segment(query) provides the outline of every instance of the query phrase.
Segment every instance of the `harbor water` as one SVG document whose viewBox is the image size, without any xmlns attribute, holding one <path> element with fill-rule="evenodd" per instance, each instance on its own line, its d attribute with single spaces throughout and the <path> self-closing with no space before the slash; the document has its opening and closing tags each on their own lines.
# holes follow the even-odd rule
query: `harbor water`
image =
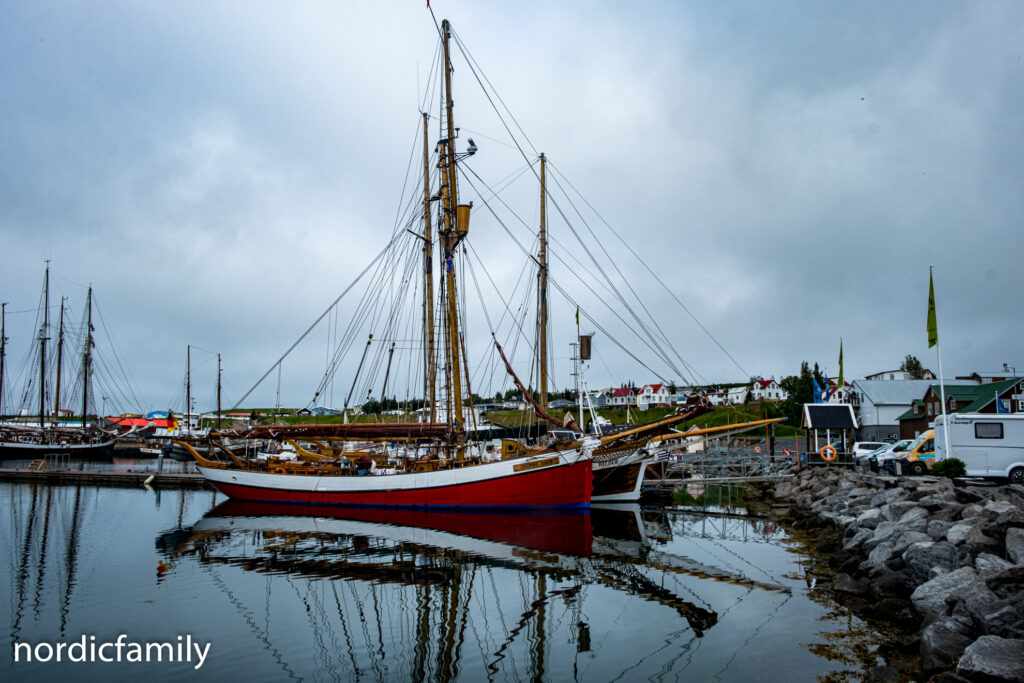
<svg viewBox="0 0 1024 683">
<path fill-rule="evenodd" d="M 0 613 L 4 619 L 0 681 L 202 680 L 417 681 L 769 681 L 860 680 L 887 636 L 844 610 L 816 586 L 817 564 L 773 522 L 727 506 L 702 511 L 624 506 L 595 507 L 583 513 L 469 513 L 243 504 L 209 491 L 178 491 L 0 483 L 0 541 L 7 550 L 0 571 Z"/>
</svg>

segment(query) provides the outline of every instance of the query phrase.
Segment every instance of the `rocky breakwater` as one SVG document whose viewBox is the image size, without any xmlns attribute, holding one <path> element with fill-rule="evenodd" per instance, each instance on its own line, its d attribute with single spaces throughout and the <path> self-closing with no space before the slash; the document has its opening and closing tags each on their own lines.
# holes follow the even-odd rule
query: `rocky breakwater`
<svg viewBox="0 0 1024 683">
<path fill-rule="evenodd" d="M 772 515 L 796 529 L 813 530 L 819 552 L 825 553 L 834 571 L 833 589 L 842 602 L 859 614 L 901 624 L 912 634 L 895 645 L 904 653 L 918 652 L 920 671 L 902 674 L 930 674 L 933 681 L 1024 681 L 1024 486 L 956 486 L 951 479 L 882 477 L 830 467 L 811 467 L 773 485 L 763 485 L 753 494 L 771 506 Z M 898 677 L 891 672 L 877 672 L 879 679 Z"/>
</svg>

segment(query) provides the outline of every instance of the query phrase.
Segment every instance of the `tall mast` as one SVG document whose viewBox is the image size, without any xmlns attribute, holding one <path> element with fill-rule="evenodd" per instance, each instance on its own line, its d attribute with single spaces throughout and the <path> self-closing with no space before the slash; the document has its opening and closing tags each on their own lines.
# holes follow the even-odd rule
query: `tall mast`
<svg viewBox="0 0 1024 683">
<path fill-rule="evenodd" d="M 546 223 L 546 161 L 545 154 L 540 154 L 540 207 L 538 291 L 538 354 L 539 402 L 542 409 L 547 412 L 548 402 L 548 388 L 547 329 L 547 246 Z"/>
<path fill-rule="evenodd" d="M 46 345 L 48 330 L 48 311 L 49 263 L 47 260 L 44 282 L 44 298 L 43 323 L 39 333 L 40 351 L 40 369 L 39 382 L 40 386 L 39 407 L 39 422 L 41 429 L 45 426 L 44 422 L 45 404 L 45 383 L 46 373 L 45 369 Z"/>
<path fill-rule="evenodd" d="M 433 256 L 432 241 L 431 208 L 428 125 L 429 127 L 429 115 L 425 111 L 423 115 L 423 134 L 424 150 L 423 155 L 424 177 L 424 258 L 423 262 L 424 274 L 423 317 L 426 346 L 424 363 L 425 375 L 424 400 L 428 402 L 429 410 L 429 422 L 436 422 L 436 376 L 435 335 L 433 313 L 433 283 L 432 262 Z"/>
<path fill-rule="evenodd" d="M 191 420 L 191 405 L 190 382 L 190 345 L 187 345 L 187 356 L 186 379 L 186 425 L 188 430 L 188 434 L 191 435 L 192 431 Z"/>
<path fill-rule="evenodd" d="M 222 387 L 221 380 L 222 375 L 221 358 L 221 354 L 217 354 L 218 363 L 217 386 L 217 422 L 216 429 L 220 430 L 221 412 L 221 391 Z"/>
<path fill-rule="evenodd" d="M 464 433 L 463 416 L 460 340 L 455 271 L 455 258 L 456 248 L 468 231 L 470 205 L 460 206 L 457 199 L 457 184 L 455 140 L 456 134 L 453 117 L 453 102 L 451 86 L 450 35 L 450 23 L 445 19 L 442 24 L 442 31 L 444 58 L 446 137 L 440 143 L 440 166 L 442 173 L 442 194 L 444 225 L 441 231 L 446 277 L 447 303 L 447 333 L 445 343 L 451 381 L 451 402 L 452 408 L 449 412 L 449 423 L 457 434 Z"/>
<path fill-rule="evenodd" d="M 90 369 L 91 361 L 91 350 L 94 344 L 92 334 L 93 329 L 91 307 L 91 300 L 92 294 L 90 285 L 87 295 L 87 319 L 85 348 L 83 356 L 83 392 L 82 425 L 84 431 L 86 427 L 86 420 L 88 401 Z"/>
<path fill-rule="evenodd" d="M 3 408 L 3 389 L 5 364 L 6 346 L 7 338 L 5 332 L 5 317 L 6 301 L 0 304 L 0 416 L 4 415 Z"/>
<path fill-rule="evenodd" d="M 54 411 L 55 420 L 59 423 L 60 394 L 62 369 L 63 339 L 64 297 L 62 297 L 59 321 L 57 362 L 55 388 Z"/>
</svg>

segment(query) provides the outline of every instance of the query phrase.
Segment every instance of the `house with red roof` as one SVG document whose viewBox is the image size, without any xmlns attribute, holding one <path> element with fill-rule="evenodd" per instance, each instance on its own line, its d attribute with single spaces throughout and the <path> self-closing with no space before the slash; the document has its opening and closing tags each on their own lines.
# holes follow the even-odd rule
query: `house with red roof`
<svg viewBox="0 0 1024 683">
<path fill-rule="evenodd" d="M 637 400 L 636 391 L 631 387 L 622 387 L 610 391 L 609 396 L 608 407 L 619 409 L 637 406 Z"/>
<path fill-rule="evenodd" d="M 664 384 L 645 384 L 636 395 L 636 404 L 638 409 L 645 410 L 653 406 L 670 406 L 674 404 L 675 397 Z"/>
</svg>

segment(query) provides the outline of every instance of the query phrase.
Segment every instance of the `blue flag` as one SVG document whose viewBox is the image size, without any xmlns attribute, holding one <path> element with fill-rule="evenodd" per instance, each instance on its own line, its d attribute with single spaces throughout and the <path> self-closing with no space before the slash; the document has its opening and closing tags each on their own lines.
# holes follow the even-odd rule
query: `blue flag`
<svg viewBox="0 0 1024 683">
<path fill-rule="evenodd" d="M 1002 402 L 997 392 L 995 393 L 996 409 L 996 413 L 1007 413 L 1009 412 Z"/>
<path fill-rule="evenodd" d="M 821 387 L 817 381 L 816 378 L 812 378 L 814 391 L 814 403 L 822 403 L 823 392 Z"/>
</svg>

